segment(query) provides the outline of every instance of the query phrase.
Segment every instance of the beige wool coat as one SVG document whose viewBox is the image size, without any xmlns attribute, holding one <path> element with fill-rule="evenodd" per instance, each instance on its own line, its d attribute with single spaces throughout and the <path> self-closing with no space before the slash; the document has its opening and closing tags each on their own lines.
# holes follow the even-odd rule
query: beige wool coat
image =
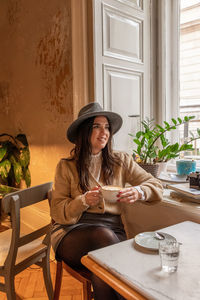
<svg viewBox="0 0 200 300">
<path fill-rule="evenodd" d="M 102 214 L 106 212 L 119 215 L 123 214 L 124 208 L 127 204 L 118 202 L 114 203 L 108 203 L 102 198 L 99 204 L 94 207 L 89 207 L 85 202 L 81 191 L 79 188 L 79 179 L 74 160 L 61 159 L 56 169 L 54 185 L 52 193 L 51 212 L 51 216 L 55 221 L 56 223 L 65 225 L 76 224 L 80 218 L 83 212 L 98 213 Z M 162 184 L 150 174 L 145 171 L 135 162 L 131 156 L 123 152 L 114 152 L 120 157 L 123 162 L 123 165 L 114 167 L 114 176 L 113 185 L 118 186 L 125 187 L 127 184 L 133 186 L 140 186 L 144 193 L 145 197 L 145 203 L 154 203 L 161 201 L 163 192 Z M 90 180 L 90 187 L 92 188 L 98 184 L 91 175 Z M 101 173 L 99 181 L 99 185 L 105 185 Z"/>
</svg>

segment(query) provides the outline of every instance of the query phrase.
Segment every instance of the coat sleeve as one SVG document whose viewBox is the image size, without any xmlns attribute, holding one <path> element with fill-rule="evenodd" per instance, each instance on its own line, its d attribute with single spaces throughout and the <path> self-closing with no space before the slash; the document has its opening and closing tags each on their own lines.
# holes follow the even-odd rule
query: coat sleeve
<svg viewBox="0 0 200 300">
<path fill-rule="evenodd" d="M 61 160 L 58 164 L 56 168 L 54 184 L 52 192 L 51 209 L 51 216 L 55 222 L 62 224 L 75 224 L 80 218 L 83 212 L 88 209 L 88 205 L 84 201 L 84 196 L 79 193 L 76 197 L 72 198 L 72 194 L 78 194 L 75 190 L 74 185 L 75 187 L 74 179 L 70 175 L 68 164 L 67 165 L 66 160 Z M 77 189 L 78 192 L 78 186 Z M 73 188 L 73 193 L 72 191 Z"/>
<path fill-rule="evenodd" d="M 126 182 L 133 186 L 140 186 L 144 193 L 146 202 L 148 203 L 150 202 L 154 202 L 161 201 L 163 196 L 163 187 L 161 182 L 150 174 L 151 173 L 148 173 L 133 160 L 132 156 L 125 154 L 125 158 L 124 160 L 125 166 L 124 171 L 125 169 L 125 178 Z"/>
</svg>

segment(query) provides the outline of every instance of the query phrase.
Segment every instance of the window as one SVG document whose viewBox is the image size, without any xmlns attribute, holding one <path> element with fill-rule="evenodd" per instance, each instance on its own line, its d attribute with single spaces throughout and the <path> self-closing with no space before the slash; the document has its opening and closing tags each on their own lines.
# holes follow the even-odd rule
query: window
<svg viewBox="0 0 200 300">
<path fill-rule="evenodd" d="M 179 132 L 175 130 L 168 137 L 170 141 L 174 143 L 178 140 L 181 142 L 188 139 L 190 132 L 196 133 L 196 129 L 200 127 L 200 51 L 200 0 L 164 0 L 158 2 L 158 50 L 157 54 L 158 72 L 157 82 L 158 92 L 158 104 L 157 121 L 160 123 L 165 120 L 170 122 L 172 117 L 177 118 L 178 116 L 182 117 L 186 115 L 195 115 L 195 121 L 189 123 L 189 128 L 182 126 Z M 200 138 L 194 143 L 195 151 L 184 153 L 184 157 L 197 158 L 200 164 Z M 175 171 L 175 163 L 172 159 L 168 165 L 168 171 Z M 189 49 L 194 52 L 189 54 Z"/>
<path fill-rule="evenodd" d="M 187 141 L 192 132 L 196 136 L 196 129 L 200 127 L 200 0 L 181 0 L 180 3 L 180 74 L 180 103 L 179 107 L 180 111 L 180 116 L 183 117 L 186 115 L 194 115 L 195 119 L 189 122 L 189 127 L 187 125 L 180 129 L 180 139 L 183 141 Z M 193 156 L 200 155 L 200 139 L 193 142 L 195 150 L 192 152 L 185 153 L 185 156 L 191 155 Z"/>
</svg>

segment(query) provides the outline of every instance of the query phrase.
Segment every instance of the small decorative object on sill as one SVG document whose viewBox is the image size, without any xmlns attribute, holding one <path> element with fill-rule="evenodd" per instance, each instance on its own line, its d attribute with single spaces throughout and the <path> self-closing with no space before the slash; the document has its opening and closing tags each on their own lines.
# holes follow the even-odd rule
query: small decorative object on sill
<svg viewBox="0 0 200 300">
<path fill-rule="evenodd" d="M 189 181 L 190 188 L 192 188 L 200 190 L 200 173 L 198 172 L 193 172 L 191 173 L 187 176 L 187 177 Z"/>
<path fill-rule="evenodd" d="M 177 157 L 184 151 L 189 151 L 194 150 L 192 142 L 200 138 L 200 129 L 197 129 L 197 135 L 192 137 L 188 139 L 188 141 L 182 144 L 177 143 L 171 144 L 166 137 L 166 133 L 174 130 L 181 125 L 187 123 L 191 120 L 195 118 L 194 116 L 185 116 L 183 119 L 179 118 L 176 119 L 172 118 L 170 124 L 164 120 L 164 125 L 155 124 L 153 120 L 148 119 L 141 121 L 142 129 L 138 131 L 135 135 L 129 134 L 133 139 L 133 141 L 136 145 L 136 147 L 133 151 L 133 156 L 136 162 L 142 167 L 147 164 L 152 165 L 161 163 L 166 162 Z M 156 174 L 159 176 L 159 173 Z"/>
<path fill-rule="evenodd" d="M 196 170 L 196 161 L 192 160 L 177 160 L 176 162 L 176 166 L 177 174 L 180 175 L 187 175 L 191 173 L 191 172 L 195 172 Z"/>
</svg>

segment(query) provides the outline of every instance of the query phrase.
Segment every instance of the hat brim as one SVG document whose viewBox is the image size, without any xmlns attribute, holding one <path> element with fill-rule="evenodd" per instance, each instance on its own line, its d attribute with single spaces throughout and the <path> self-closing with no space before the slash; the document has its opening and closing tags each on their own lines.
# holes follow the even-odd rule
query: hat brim
<svg viewBox="0 0 200 300">
<path fill-rule="evenodd" d="M 82 122 L 92 117 L 101 116 L 105 116 L 109 121 L 112 127 L 112 133 L 114 134 L 121 128 L 123 121 L 120 115 L 116 113 L 109 111 L 102 111 L 98 112 L 94 112 L 88 113 L 82 116 L 81 116 L 70 125 L 67 131 L 67 137 L 70 142 L 74 143 L 76 142 L 77 132 L 78 128 Z"/>
</svg>

